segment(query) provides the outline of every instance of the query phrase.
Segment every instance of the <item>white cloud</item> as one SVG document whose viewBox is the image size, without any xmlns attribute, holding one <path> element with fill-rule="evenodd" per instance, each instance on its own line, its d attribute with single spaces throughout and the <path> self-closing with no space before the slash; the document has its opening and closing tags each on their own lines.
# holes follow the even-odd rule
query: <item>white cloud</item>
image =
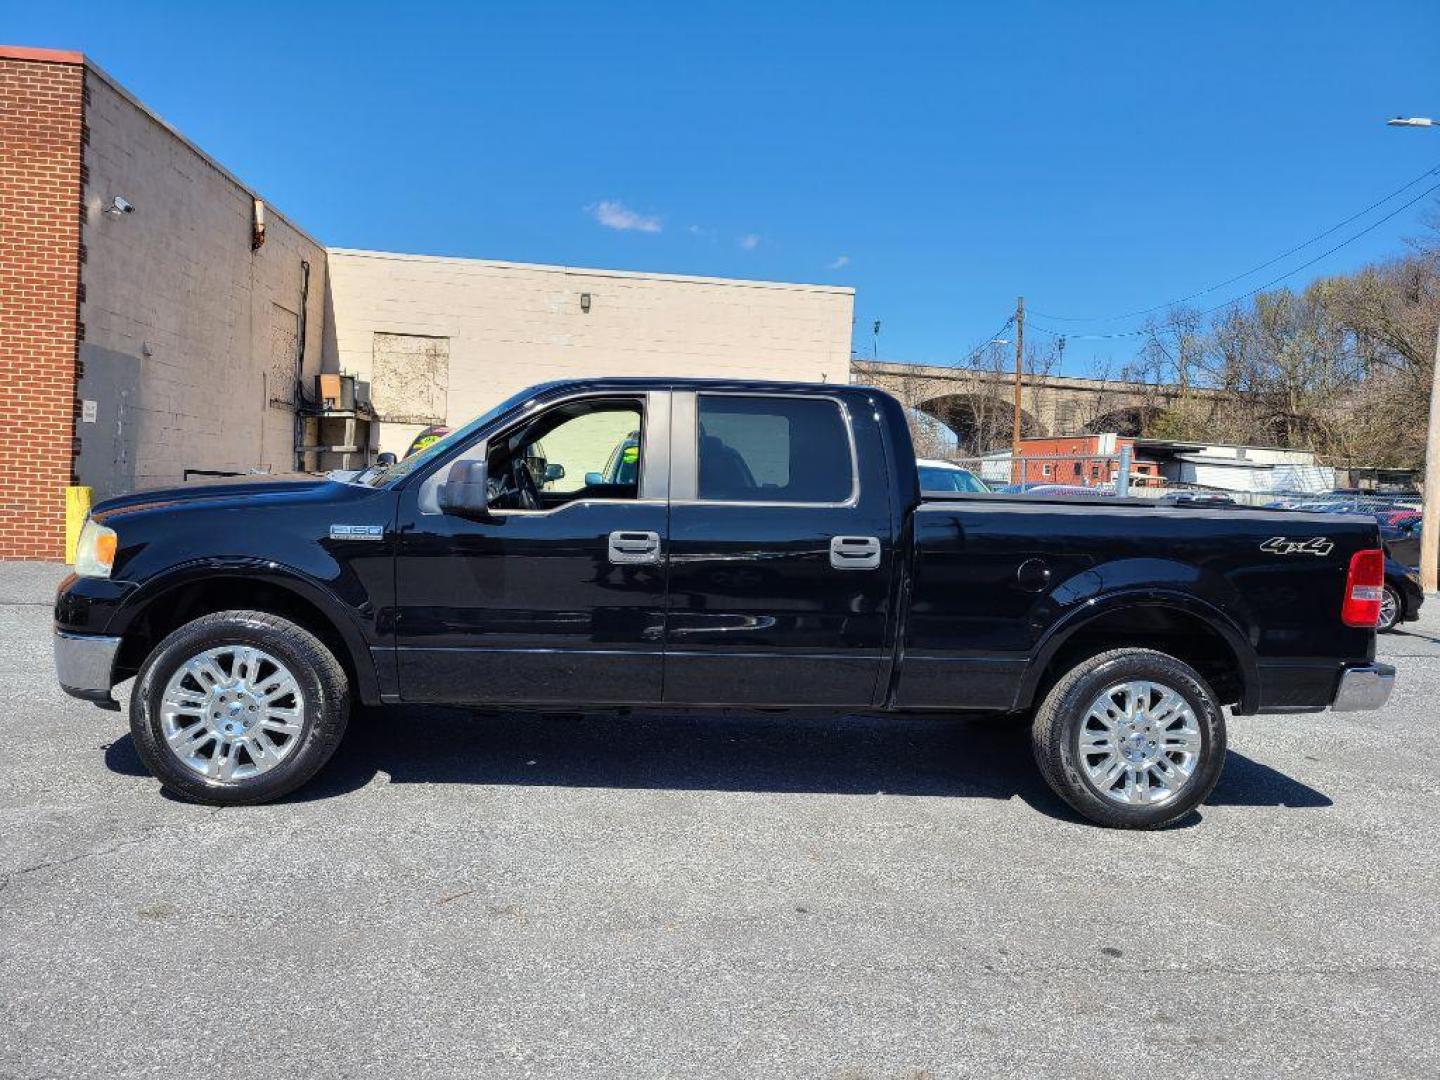
<svg viewBox="0 0 1440 1080">
<path fill-rule="evenodd" d="M 828 264 L 828 269 L 837 270 L 846 267 L 850 262 L 850 256 L 842 254 L 838 256 Z"/>
<path fill-rule="evenodd" d="M 754 251 L 760 244 L 762 239 L 758 234 L 750 233 L 739 238 L 738 243 L 741 248 L 747 251 Z"/>
<path fill-rule="evenodd" d="M 604 200 L 588 208 L 598 223 L 608 228 L 620 231 L 639 231 L 649 233 L 659 233 L 662 229 L 662 222 L 659 216 L 642 214 L 628 208 L 618 201 L 612 200 Z"/>
</svg>

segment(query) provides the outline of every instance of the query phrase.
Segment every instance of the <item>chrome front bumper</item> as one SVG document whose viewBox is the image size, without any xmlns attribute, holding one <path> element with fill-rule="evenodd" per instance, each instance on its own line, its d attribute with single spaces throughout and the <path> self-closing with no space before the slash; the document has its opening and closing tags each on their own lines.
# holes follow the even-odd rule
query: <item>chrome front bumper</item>
<svg viewBox="0 0 1440 1080">
<path fill-rule="evenodd" d="M 1393 689 L 1396 669 L 1390 665 L 1377 662 L 1344 670 L 1335 698 L 1331 706 L 1332 710 L 1340 712 L 1365 711 L 1379 709 L 1385 705 Z"/>
<path fill-rule="evenodd" d="M 54 635 L 54 654 L 57 677 L 61 688 L 71 696 L 115 707 L 111 694 L 114 661 L 122 640 L 118 637 L 72 634 L 57 630 Z"/>
</svg>

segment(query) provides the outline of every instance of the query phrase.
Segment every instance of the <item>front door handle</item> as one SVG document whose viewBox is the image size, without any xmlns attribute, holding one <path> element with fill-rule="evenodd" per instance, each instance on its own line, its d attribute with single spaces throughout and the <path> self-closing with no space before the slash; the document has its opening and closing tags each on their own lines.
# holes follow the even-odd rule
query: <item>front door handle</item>
<svg viewBox="0 0 1440 1080">
<path fill-rule="evenodd" d="M 830 563 L 833 568 L 841 570 L 872 570 L 879 567 L 881 559 L 881 543 L 877 537 L 859 536 L 835 536 L 830 543 Z"/>
<path fill-rule="evenodd" d="M 629 565 L 659 563 L 661 555 L 660 536 L 655 532 L 629 531 L 614 531 L 609 534 L 608 541 L 609 560 L 613 564 Z"/>
</svg>

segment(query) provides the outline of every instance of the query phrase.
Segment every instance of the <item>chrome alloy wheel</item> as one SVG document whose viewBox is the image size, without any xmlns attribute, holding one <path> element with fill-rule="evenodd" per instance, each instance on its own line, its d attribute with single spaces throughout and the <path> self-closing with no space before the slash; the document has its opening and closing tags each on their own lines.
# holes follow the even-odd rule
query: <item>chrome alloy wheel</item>
<svg viewBox="0 0 1440 1080">
<path fill-rule="evenodd" d="M 1112 685 L 1096 697 L 1088 709 L 1078 735 L 1079 759 L 1092 785 L 1108 800 L 1127 805 L 1153 805 L 1170 799 L 1187 784 L 1199 763 L 1203 740 L 1196 714 L 1184 697 L 1172 688 L 1152 681 L 1135 680 Z"/>
<path fill-rule="evenodd" d="M 175 757 L 192 771 L 210 780 L 235 781 L 265 773 L 287 757 L 299 744 L 305 709 L 304 697 L 294 674 L 276 657 L 252 646 L 228 645 L 209 649 L 182 663 L 166 685 L 161 704 L 161 723 L 165 740 Z"/>
</svg>

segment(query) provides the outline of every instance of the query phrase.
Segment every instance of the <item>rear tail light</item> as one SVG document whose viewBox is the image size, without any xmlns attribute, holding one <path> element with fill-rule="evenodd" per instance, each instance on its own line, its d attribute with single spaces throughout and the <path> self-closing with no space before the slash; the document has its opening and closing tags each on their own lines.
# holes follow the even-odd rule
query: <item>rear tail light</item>
<svg viewBox="0 0 1440 1080">
<path fill-rule="evenodd" d="M 1348 626 L 1373 628 L 1378 624 L 1384 587 L 1384 552 L 1378 548 L 1356 551 L 1350 560 L 1341 615 L 1343 622 Z"/>
</svg>

